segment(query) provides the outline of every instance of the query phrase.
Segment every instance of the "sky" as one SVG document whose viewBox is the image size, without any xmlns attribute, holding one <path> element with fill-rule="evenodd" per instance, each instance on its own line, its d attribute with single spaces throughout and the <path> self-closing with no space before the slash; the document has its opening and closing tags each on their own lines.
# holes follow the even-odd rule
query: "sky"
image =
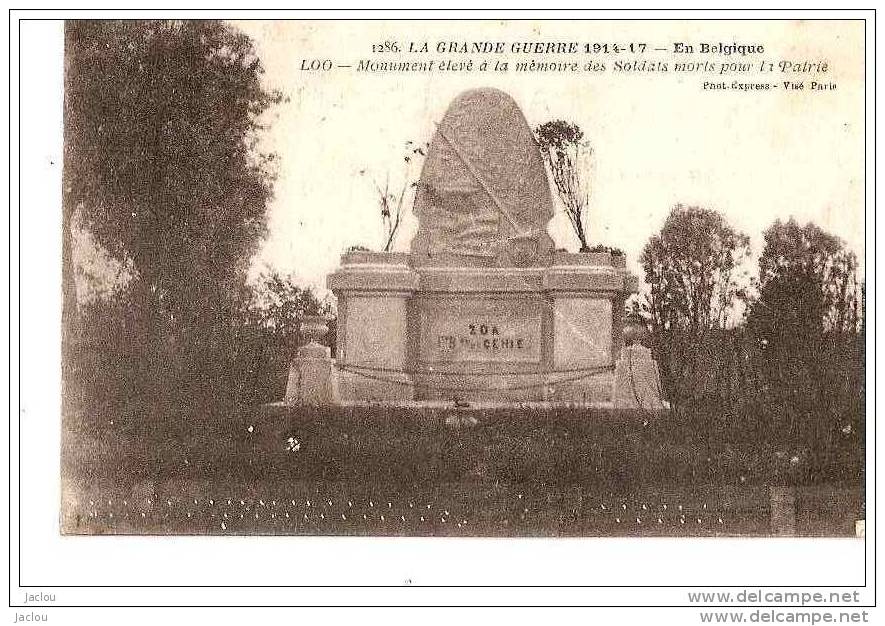
<svg viewBox="0 0 885 626">
<path fill-rule="evenodd" d="M 840 237 L 862 258 L 864 247 L 864 144 L 863 25 L 855 23 L 730 21 L 440 22 L 247 22 L 234 23 L 253 38 L 265 70 L 265 86 L 281 90 L 289 99 L 274 110 L 262 146 L 279 154 L 279 172 L 269 216 L 269 235 L 254 265 L 293 273 L 301 283 L 324 290 L 325 276 L 338 266 L 341 253 L 351 244 L 379 249 L 383 236 L 374 181 L 395 187 L 418 176 L 417 168 L 405 172 L 402 160 L 405 141 L 428 142 L 452 98 L 465 89 L 487 86 L 503 89 L 515 99 L 532 127 L 551 119 L 564 119 L 579 124 L 593 148 L 590 171 L 589 240 L 623 249 L 634 272 L 639 273 L 638 257 L 647 239 L 660 229 L 670 209 L 678 203 L 716 209 L 736 228 L 750 235 L 755 255 L 761 252 L 763 231 L 777 218 L 814 222 Z M 335 64 L 356 65 L 360 59 L 385 59 L 371 52 L 372 45 L 391 40 L 424 42 L 505 41 L 648 42 L 650 47 L 687 42 L 763 43 L 769 60 L 824 60 L 830 66 L 824 80 L 838 83 L 836 91 L 763 93 L 701 90 L 702 77 L 669 73 L 603 73 L 568 75 L 497 73 L 370 74 L 337 67 L 327 72 L 301 71 L 302 60 L 329 59 Z M 577 242 L 561 210 L 547 228 L 557 245 L 576 251 Z M 407 250 L 417 222 L 409 210 L 394 249 Z M 434 54 L 412 57 L 465 60 L 466 54 Z M 813 75 L 787 75 L 808 83 Z M 718 80 L 731 81 L 741 76 L 727 75 Z"/>
</svg>

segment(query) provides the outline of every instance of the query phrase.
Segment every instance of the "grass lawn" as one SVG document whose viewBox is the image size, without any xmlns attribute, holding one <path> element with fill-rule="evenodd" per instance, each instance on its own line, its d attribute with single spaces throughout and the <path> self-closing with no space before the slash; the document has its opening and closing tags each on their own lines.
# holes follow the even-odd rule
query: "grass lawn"
<svg viewBox="0 0 885 626">
<path fill-rule="evenodd" d="M 769 534 L 769 485 L 797 484 L 797 527 L 801 534 L 843 535 L 853 533 L 853 520 L 862 518 L 862 483 L 854 465 L 845 461 L 844 452 L 815 453 L 803 448 L 785 450 L 759 442 L 756 432 L 738 429 L 710 434 L 715 420 L 703 416 L 583 409 L 412 410 L 383 407 L 340 408 L 266 407 L 242 417 L 190 428 L 170 420 L 163 431 L 155 424 L 123 422 L 119 430 L 97 437 L 87 428 L 66 432 L 63 456 L 66 478 L 63 529 L 70 533 L 547 536 L 736 536 Z M 474 420 L 471 427 L 452 426 Z"/>
</svg>

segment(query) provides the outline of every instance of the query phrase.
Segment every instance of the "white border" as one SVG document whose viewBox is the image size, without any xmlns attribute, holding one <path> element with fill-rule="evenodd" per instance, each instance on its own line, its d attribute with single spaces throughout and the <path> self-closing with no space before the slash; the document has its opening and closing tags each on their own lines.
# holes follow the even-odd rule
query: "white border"
<svg viewBox="0 0 885 626">
<path fill-rule="evenodd" d="M 22 470 L 27 479 L 23 491 L 22 582 L 52 581 L 61 584 L 407 584 L 562 584 L 733 584 L 759 586 L 862 584 L 863 543 L 855 540 L 653 540 L 649 539 L 557 540 L 246 538 L 61 538 L 57 531 L 58 487 L 58 372 L 60 305 L 60 218 L 61 42 L 57 25 L 44 24 L 22 40 L 22 86 L 23 92 L 21 174 L 23 183 L 21 285 L 21 378 L 23 419 Z M 638 589 L 630 587 L 586 589 L 440 589 L 403 587 L 380 589 L 55 589 L 58 604 L 369 604 L 609 604 L 684 604 L 687 598 L 684 589 Z M 867 263 L 870 328 L 875 329 L 875 268 Z M 873 216 L 873 141 L 868 142 L 868 215 Z M 17 233 L 16 169 L 12 170 L 11 233 Z M 17 376 L 12 377 L 11 437 L 16 441 Z M 869 508 L 866 546 L 871 553 L 876 519 Z M 870 416 L 874 415 L 874 363 L 868 370 Z M 17 241 L 12 241 L 12 293 L 16 293 Z M 762 13 L 763 18 L 796 17 L 795 10 Z M 858 17 L 857 13 L 833 11 L 811 17 Z M 16 34 L 12 32 L 12 78 L 16 82 Z M 873 116 L 872 80 L 868 82 L 868 116 Z M 704 11 L 690 16 L 721 18 L 730 14 Z M 467 17 L 502 17 L 501 12 L 478 12 Z M 608 11 L 588 17 L 625 17 L 624 13 Z M 872 258 L 873 222 L 870 218 L 867 244 Z M 873 51 L 872 24 L 868 21 L 868 55 Z M 16 585 L 16 563 L 11 559 L 11 585 Z M 259 15 L 263 19 L 293 15 L 275 12 Z M 426 18 L 428 14 L 408 12 L 396 16 Z M 16 328 L 17 305 L 13 300 L 11 324 Z M 341 17 L 312 11 L 304 17 Z M 186 10 L 175 17 L 208 16 Z M 650 17 L 679 17 L 655 10 Z M 65 14 L 83 18 L 93 14 L 74 11 Z M 169 16 L 165 11 L 144 13 L 150 17 Z M 10 153 L 16 166 L 15 137 Z M 17 531 L 14 507 L 12 533 Z M 16 450 L 9 459 L 15 469 Z M 18 11 L 14 17 L 34 16 Z M 17 114 L 14 93 L 12 115 Z M 220 17 L 235 17 L 222 10 Z"/>
</svg>

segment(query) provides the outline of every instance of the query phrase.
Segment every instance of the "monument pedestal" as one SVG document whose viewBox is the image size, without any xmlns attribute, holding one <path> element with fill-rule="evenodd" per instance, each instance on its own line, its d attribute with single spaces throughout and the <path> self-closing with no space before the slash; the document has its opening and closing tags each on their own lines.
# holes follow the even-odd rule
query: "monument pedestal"
<svg viewBox="0 0 885 626">
<path fill-rule="evenodd" d="M 635 277 L 626 271 L 625 258 L 604 253 L 571 254 L 567 253 L 555 253 L 552 266 L 544 274 L 544 287 L 552 305 L 553 348 L 551 373 L 548 379 L 548 392 L 545 399 L 554 402 L 599 403 L 612 401 L 612 374 L 613 360 L 620 350 L 624 302 L 628 294 L 636 291 L 637 282 Z"/>
<path fill-rule="evenodd" d="M 379 371 L 373 367 L 369 369 L 350 366 L 336 366 L 336 385 L 337 389 L 336 400 L 343 403 L 392 403 L 413 401 L 415 397 L 414 382 L 410 375 L 393 371 Z"/>
<path fill-rule="evenodd" d="M 460 94 L 449 106 L 430 143 L 416 190 L 413 210 L 419 221 L 409 254 L 350 251 L 342 257 L 342 267 L 328 277 L 327 285 L 338 298 L 337 366 L 339 402 L 366 402 L 419 400 L 433 401 L 613 403 L 614 361 L 621 348 L 625 297 L 636 290 L 637 280 L 626 269 L 624 256 L 605 253 L 572 254 L 557 252 L 546 228 L 554 213 L 550 184 L 537 141 L 514 99 L 497 89 L 473 89 Z"/>
<path fill-rule="evenodd" d="M 601 253 L 582 254 L 554 253 L 539 256 L 528 267 L 500 267 L 473 257 L 389 253 L 351 252 L 343 255 L 341 268 L 328 277 L 328 286 L 338 298 L 337 400 L 342 402 L 429 401 L 612 403 L 615 357 L 620 351 L 624 299 L 636 288 L 636 278 L 626 271 L 624 257 Z"/>
<path fill-rule="evenodd" d="M 309 339 L 309 343 L 297 349 L 297 355 L 290 365 L 284 402 L 290 404 L 328 405 L 335 401 L 333 387 L 335 380 L 330 348 L 317 343 L 327 332 L 326 320 L 320 316 L 309 316 L 301 323 L 301 331 Z"/>
<path fill-rule="evenodd" d="M 408 303 L 418 287 L 419 277 L 407 264 L 407 255 L 392 253 L 351 252 L 344 255 L 341 268 L 328 277 L 328 285 L 338 298 L 338 326 L 336 363 L 337 399 L 343 402 L 376 402 L 413 400 L 415 395 L 410 369 L 408 343 Z"/>
<path fill-rule="evenodd" d="M 665 408 L 661 395 L 661 385 L 659 372 L 657 364 L 652 358 L 650 349 L 640 344 L 633 344 L 622 348 L 621 353 L 616 364 L 614 386 L 614 405 L 620 408 L 634 408 L 659 411 Z"/>
</svg>

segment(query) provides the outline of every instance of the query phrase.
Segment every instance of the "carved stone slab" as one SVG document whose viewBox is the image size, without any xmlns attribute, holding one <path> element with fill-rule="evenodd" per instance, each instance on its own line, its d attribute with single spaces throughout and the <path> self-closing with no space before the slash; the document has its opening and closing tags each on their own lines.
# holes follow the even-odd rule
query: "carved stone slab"
<svg viewBox="0 0 885 626">
<path fill-rule="evenodd" d="M 552 250 L 553 244 L 545 229 L 553 214 L 553 203 L 545 167 L 531 130 L 516 102 L 507 94 L 496 89 L 484 88 L 464 92 L 452 102 L 436 129 L 419 181 L 414 210 L 419 220 L 419 229 L 412 243 L 412 253 L 424 255 L 458 255 L 497 258 L 501 265 L 524 266 Z"/>
<path fill-rule="evenodd" d="M 542 327 L 542 315 L 540 307 L 522 305 L 514 307 L 511 303 L 500 301 L 496 302 L 475 302 L 461 305 L 451 304 L 438 306 L 431 312 L 422 312 L 420 355 L 421 363 L 457 363 L 466 362 L 537 363 L 541 361 Z"/>
</svg>

